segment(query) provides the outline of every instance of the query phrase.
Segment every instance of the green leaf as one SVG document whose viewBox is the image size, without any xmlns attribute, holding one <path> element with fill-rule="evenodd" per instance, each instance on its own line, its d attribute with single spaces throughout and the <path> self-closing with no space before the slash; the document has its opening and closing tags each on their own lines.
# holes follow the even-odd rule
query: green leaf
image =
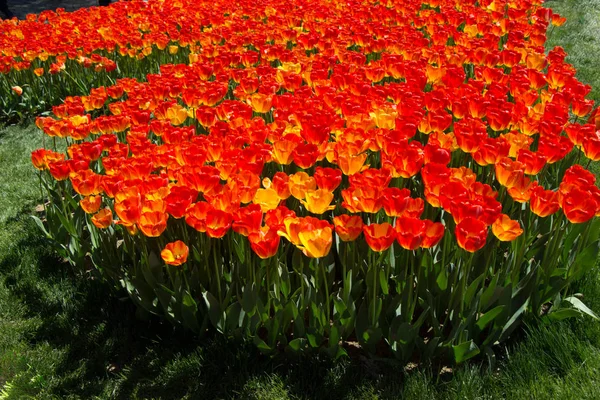
<svg viewBox="0 0 600 400">
<path fill-rule="evenodd" d="M 485 275 L 481 274 L 470 284 L 465 293 L 464 299 L 464 303 L 467 305 L 471 304 L 471 302 L 480 284 L 484 277 L 484 276 Z"/>
<path fill-rule="evenodd" d="M 269 346 L 261 339 L 257 336 L 255 336 L 254 339 L 254 343 L 261 352 L 265 354 L 272 354 L 274 350 L 273 348 Z"/>
<path fill-rule="evenodd" d="M 223 332 L 224 324 L 224 313 L 221 309 L 219 302 L 211 293 L 206 291 L 202 294 L 208 309 L 208 314 L 212 324 L 219 332 Z"/>
<path fill-rule="evenodd" d="M 200 327 L 199 326 L 197 318 L 197 312 L 198 310 L 196 302 L 189 293 L 190 292 L 184 291 L 182 298 L 182 317 L 184 326 L 190 329 L 194 332 L 198 332 Z"/>
<path fill-rule="evenodd" d="M 438 276 L 437 277 L 436 282 L 441 291 L 445 291 L 448 285 L 448 278 L 447 273 L 445 268 L 442 268 Z"/>
<path fill-rule="evenodd" d="M 380 269 L 379 272 L 379 276 L 380 284 L 383 294 L 387 295 L 389 294 L 388 279 L 387 274 L 386 274 L 384 269 Z"/>
<path fill-rule="evenodd" d="M 50 234 L 46 229 L 43 223 L 37 216 L 31 215 L 31 217 L 34 221 L 36 224 L 45 235 L 48 238 L 52 238 L 52 236 Z"/>
<path fill-rule="evenodd" d="M 490 310 L 480 317 L 476 324 L 480 331 L 483 331 L 487 325 L 491 323 L 495 318 L 503 312 L 506 307 L 505 305 L 500 305 Z"/>
<path fill-rule="evenodd" d="M 570 318 L 578 317 L 582 314 L 577 310 L 573 308 L 562 308 L 548 314 L 547 316 L 548 320 L 554 321 L 558 321 Z"/>
<path fill-rule="evenodd" d="M 236 254 L 241 264 L 242 263 L 243 264 L 245 260 L 245 254 L 244 243 L 240 240 L 234 238 L 233 241 Z"/>
<path fill-rule="evenodd" d="M 328 344 L 330 348 L 332 348 L 339 345 L 340 337 L 339 330 L 337 326 L 333 325 L 330 330 L 329 340 Z"/>
<path fill-rule="evenodd" d="M 597 315 L 579 299 L 576 297 L 573 296 L 566 298 L 562 301 L 568 302 L 573 305 L 573 308 L 581 312 L 582 313 L 587 315 L 597 320 L 599 319 Z"/>
<path fill-rule="evenodd" d="M 307 339 L 305 338 L 297 338 L 292 340 L 288 343 L 288 347 L 295 352 L 299 352 L 305 348 L 307 343 Z"/>
<path fill-rule="evenodd" d="M 499 277 L 499 275 L 495 275 L 488 286 L 481 295 L 480 302 L 483 308 L 487 308 L 491 305 L 491 301 L 495 292 L 496 292 L 496 288 Z"/>
<path fill-rule="evenodd" d="M 599 242 L 595 242 L 586 247 L 586 248 L 577 255 L 573 264 L 569 270 L 568 277 L 574 279 L 578 279 L 582 277 L 585 273 L 595 266 L 598 259 L 598 248 Z"/>
<path fill-rule="evenodd" d="M 517 310 L 511 317 L 505 325 L 502 330 L 501 335 L 502 340 L 504 339 L 518 326 L 519 318 L 523 313 L 526 309 L 526 308 L 529 303 L 529 297 Z"/>
<path fill-rule="evenodd" d="M 478 346 L 471 340 L 457 345 L 452 347 L 455 361 L 459 363 L 463 362 L 479 354 L 480 350 Z"/>
<path fill-rule="evenodd" d="M 257 305 L 257 301 L 258 297 L 256 292 L 256 288 L 254 283 L 248 283 L 244 288 L 242 299 L 242 306 L 244 311 L 250 316 L 254 315 L 256 311 Z"/>
<path fill-rule="evenodd" d="M 77 236 L 77 233 L 74 227 L 67 217 L 60 212 L 57 212 L 56 214 L 60 221 L 60 222 L 70 235 L 75 236 Z"/>
</svg>

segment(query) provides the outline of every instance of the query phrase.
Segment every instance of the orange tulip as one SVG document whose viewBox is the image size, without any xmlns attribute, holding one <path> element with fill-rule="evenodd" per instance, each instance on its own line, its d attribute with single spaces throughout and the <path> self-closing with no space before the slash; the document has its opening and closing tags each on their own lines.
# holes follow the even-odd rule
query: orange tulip
<svg viewBox="0 0 600 400">
<path fill-rule="evenodd" d="M 294 174 L 289 176 L 289 188 L 292 196 L 299 200 L 305 198 L 306 192 L 310 191 L 314 191 L 316 188 L 316 180 L 304 172 L 298 172 Z"/>
<path fill-rule="evenodd" d="M 495 236 L 501 241 L 513 241 L 523 233 L 523 230 L 520 226 L 518 221 L 513 220 L 507 215 L 501 214 L 495 221 L 492 225 L 492 231 Z"/>
<path fill-rule="evenodd" d="M 359 216 L 353 216 L 345 214 L 343 215 L 337 216 L 333 219 L 335 230 L 341 241 L 355 241 L 362 232 L 364 224 L 362 218 Z"/>
<path fill-rule="evenodd" d="M 74 190 L 78 193 L 84 196 L 88 196 L 98 194 L 101 192 L 100 182 L 101 176 L 97 174 L 91 170 L 83 170 L 70 173 L 69 176 Z"/>
<path fill-rule="evenodd" d="M 439 222 L 433 222 L 430 220 L 424 220 L 425 226 L 421 246 L 423 248 L 430 248 L 436 245 L 442 239 L 444 235 L 445 229 L 443 224 Z"/>
<path fill-rule="evenodd" d="M 139 221 L 137 224 L 138 228 L 148 237 L 158 237 L 163 233 L 167 226 L 168 214 L 162 212 L 156 211 L 149 211 L 141 214 Z"/>
<path fill-rule="evenodd" d="M 97 212 L 100 208 L 102 201 L 102 197 L 100 196 L 88 196 L 79 201 L 80 205 L 84 211 L 88 214 L 93 214 Z"/>
<path fill-rule="evenodd" d="M 373 251 L 380 252 L 387 250 L 393 243 L 396 238 L 396 232 L 392 226 L 388 223 L 384 223 L 378 224 L 374 223 L 369 225 L 365 225 L 363 228 L 363 233 L 364 233 L 366 242 Z"/>
<path fill-rule="evenodd" d="M 455 231 L 457 241 L 460 247 L 469 252 L 474 252 L 482 248 L 486 242 L 488 231 L 487 225 L 481 220 L 469 217 L 457 224 Z"/>
<path fill-rule="evenodd" d="M 420 247 L 422 242 L 425 228 L 425 222 L 417 218 L 401 217 L 397 219 L 396 226 L 396 238 L 399 244 L 406 250 L 414 250 Z"/>
<path fill-rule="evenodd" d="M 224 236 L 230 228 L 232 224 L 232 215 L 224 211 L 218 210 L 214 210 L 207 215 L 206 220 L 206 232 L 209 237 L 216 238 L 220 238 Z"/>
<path fill-rule="evenodd" d="M 330 204 L 334 197 L 333 193 L 327 190 L 323 189 L 319 189 L 305 192 L 305 200 L 301 200 L 301 202 L 305 207 L 308 211 L 314 214 L 322 214 L 327 211 L 333 210 L 336 206 Z"/>
<path fill-rule="evenodd" d="M 113 216 L 111 210 L 107 207 L 97 212 L 91 219 L 92 223 L 99 229 L 103 229 L 107 228 L 112 224 L 113 220 Z"/>
<path fill-rule="evenodd" d="M 506 157 L 498 161 L 495 165 L 496 178 L 500 184 L 508 188 L 515 186 L 519 180 L 523 178 L 525 167 L 522 163 L 513 160 L 507 157 Z"/>
<path fill-rule="evenodd" d="M 258 204 L 261 208 L 263 213 L 276 208 L 279 204 L 281 200 L 278 194 L 273 188 L 263 189 L 261 188 L 257 190 L 253 200 L 253 204 Z"/>
<path fill-rule="evenodd" d="M 332 193 L 340 184 L 342 180 L 342 175 L 341 170 L 337 169 L 317 167 L 315 170 L 314 176 L 317 185 L 320 189 L 324 189 Z"/>
<path fill-rule="evenodd" d="M 179 240 L 170 243 L 169 242 L 161 252 L 161 256 L 167 265 L 179 266 L 186 262 L 189 254 L 189 247 L 183 242 Z"/>
<path fill-rule="evenodd" d="M 561 203 L 562 208 L 568 220 L 573 223 L 581 223 L 586 222 L 595 216 L 596 212 L 598 211 L 599 205 L 592 195 L 590 191 L 583 190 L 573 186 L 569 192 L 562 196 Z"/>
<path fill-rule="evenodd" d="M 312 258 L 320 258 L 326 256 L 329 252 L 333 243 L 332 235 L 333 231 L 331 226 L 325 221 L 322 221 L 326 224 L 320 224 L 316 226 L 307 226 L 297 234 L 301 244 L 302 245 L 298 247 L 301 248 L 306 256 Z"/>
<path fill-rule="evenodd" d="M 252 250 L 262 259 L 266 259 L 274 256 L 277 252 L 280 241 L 280 237 L 277 233 L 277 230 L 269 227 L 263 227 L 255 232 L 251 233 L 248 237 Z"/>
<path fill-rule="evenodd" d="M 544 190 L 544 187 L 538 186 L 533 189 L 532 190 L 529 203 L 531 212 L 541 217 L 546 217 L 553 214 L 559 210 L 560 206 L 559 202 L 560 196 L 559 192 L 557 192 L 550 190 Z"/>
</svg>

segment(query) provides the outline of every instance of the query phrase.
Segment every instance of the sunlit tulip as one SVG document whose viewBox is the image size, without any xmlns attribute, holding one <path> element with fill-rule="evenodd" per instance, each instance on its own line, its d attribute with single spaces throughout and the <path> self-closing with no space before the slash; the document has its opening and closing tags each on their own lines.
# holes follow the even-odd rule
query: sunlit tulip
<svg viewBox="0 0 600 400">
<path fill-rule="evenodd" d="M 107 228 L 111 225 L 113 221 L 113 217 L 110 208 L 105 208 L 100 210 L 92 216 L 91 220 L 94 225 L 99 229 L 103 229 Z"/>
<path fill-rule="evenodd" d="M 471 217 L 463 219 L 456 227 L 455 233 L 458 244 L 460 247 L 469 252 L 474 252 L 480 249 L 485 245 L 488 233 L 487 225 L 482 221 Z"/>
<path fill-rule="evenodd" d="M 251 233 L 248 237 L 252 249 L 261 259 L 266 259 L 274 256 L 277 252 L 280 241 L 280 237 L 275 229 L 267 227 L 263 227 L 255 232 Z"/>
<path fill-rule="evenodd" d="M 169 242 L 161 252 L 161 257 L 166 264 L 174 266 L 179 266 L 186 262 L 189 254 L 189 247 L 183 242 L 179 240 L 170 243 Z"/>
<path fill-rule="evenodd" d="M 363 232 L 367 243 L 372 250 L 377 252 L 381 252 L 387 250 L 393 243 L 396 238 L 396 232 L 393 227 L 393 226 L 388 223 L 372 224 L 363 226 Z"/>
<path fill-rule="evenodd" d="M 320 258 L 326 256 L 329 252 L 333 243 L 332 235 L 333 231 L 331 226 L 316 225 L 316 227 L 308 226 L 298 232 L 298 237 L 300 241 L 303 252 L 307 257 L 314 258 Z"/>
<path fill-rule="evenodd" d="M 513 241 L 524 232 L 520 225 L 518 221 L 512 220 L 508 215 L 502 214 L 496 220 L 492 225 L 492 231 L 495 236 L 501 241 Z"/>
<path fill-rule="evenodd" d="M 100 196 L 88 196 L 80 200 L 80 205 L 84 211 L 88 214 L 93 214 L 97 212 L 100 208 L 102 201 L 102 197 Z"/>
<path fill-rule="evenodd" d="M 364 224 L 362 218 L 359 216 L 353 216 L 345 214 L 344 215 L 336 216 L 333 220 L 335 228 L 336 233 L 342 241 L 355 241 L 362 232 Z"/>
<path fill-rule="evenodd" d="M 314 214 L 322 214 L 327 211 L 335 209 L 335 205 L 330 205 L 334 197 L 333 193 L 327 190 L 323 189 L 317 189 L 319 190 L 307 191 L 305 194 L 305 200 L 301 200 L 301 202 L 306 208 L 310 212 Z"/>
</svg>

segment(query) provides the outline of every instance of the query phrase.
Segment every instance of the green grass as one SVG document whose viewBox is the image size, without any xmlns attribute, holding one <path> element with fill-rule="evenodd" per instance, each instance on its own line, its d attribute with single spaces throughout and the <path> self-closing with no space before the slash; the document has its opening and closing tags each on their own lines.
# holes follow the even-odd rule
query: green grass
<svg viewBox="0 0 600 400">
<path fill-rule="evenodd" d="M 600 0 L 546 0 L 545 7 L 551 8 L 560 15 L 567 18 L 567 22 L 561 27 L 549 29 L 547 47 L 548 51 L 555 46 L 562 46 L 568 55 L 566 61 L 574 65 L 577 70 L 577 78 L 582 82 L 592 86 L 590 97 L 598 104 L 600 100 L 600 70 L 598 66 L 598 54 L 600 54 Z"/>
<path fill-rule="evenodd" d="M 388 363 L 359 357 L 335 362 L 317 358 L 293 360 L 263 358 L 250 343 L 227 342 L 218 336 L 199 339 L 156 319 L 144 320 L 138 318 L 130 301 L 111 296 L 101 282 L 73 276 L 68 266 L 59 261 L 28 216 L 40 198 L 36 176 L 29 162 L 29 151 L 41 145 L 41 137 L 35 128 L 10 127 L 0 131 L 0 399 L 36 398 L 40 399 L 187 398 L 306 399 L 320 398 L 375 399 L 514 399 L 598 399 L 600 360 L 600 323 L 585 319 L 561 322 L 550 326 L 536 325 L 526 327 L 520 337 L 497 349 L 499 359 L 494 370 L 488 370 L 485 363 L 474 362 L 452 370 L 431 366 L 403 369 Z M 554 0 L 546 3 L 569 20 L 565 26 L 553 30 L 549 44 L 563 46 L 569 54 L 568 61 L 576 66 L 580 80 L 593 86 L 592 98 L 600 102 L 600 73 L 594 62 L 600 50 L 600 0 Z M 578 290 L 585 294 L 585 301 L 593 310 L 600 311 L 600 277 L 595 272 L 579 283 Z"/>
</svg>

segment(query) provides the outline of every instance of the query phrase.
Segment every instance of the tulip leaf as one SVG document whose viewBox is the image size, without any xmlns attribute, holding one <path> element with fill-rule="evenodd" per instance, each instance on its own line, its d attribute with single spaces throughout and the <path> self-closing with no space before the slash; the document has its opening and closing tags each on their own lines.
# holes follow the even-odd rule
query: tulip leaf
<svg viewBox="0 0 600 400">
<path fill-rule="evenodd" d="M 219 302 L 210 292 L 207 291 L 202 294 L 208 309 L 208 314 L 212 324 L 219 332 L 223 332 L 224 324 L 223 325 L 224 318 L 224 314 L 221 309 Z"/>
<path fill-rule="evenodd" d="M 526 309 L 529 302 L 529 298 L 527 298 L 518 309 L 514 312 L 509 320 L 502 329 L 501 336 L 504 339 L 515 329 L 519 322 L 519 318 L 523 313 Z"/>
<path fill-rule="evenodd" d="M 244 265 L 245 257 L 245 253 L 244 244 L 241 239 L 233 238 L 234 248 L 235 251 L 240 263 Z"/>
<path fill-rule="evenodd" d="M 31 215 L 32 220 L 33 219 L 36 224 L 45 235 L 48 238 L 52 238 L 52 236 L 46 229 L 43 222 L 37 216 Z"/>
<path fill-rule="evenodd" d="M 199 325 L 197 319 L 197 312 L 198 310 L 196 302 L 192 297 L 187 290 L 183 294 L 181 302 L 182 304 L 182 311 L 181 313 L 184 325 L 190 329 L 195 332 L 199 332 Z"/>
<path fill-rule="evenodd" d="M 484 309 L 490 306 L 497 297 L 493 295 L 499 293 L 496 289 L 498 280 L 500 275 L 495 275 L 491 280 L 487 288 L 483 292 L 480 298 L 480 303 Z"/>
<path fill-rule="evenodd" d="M 292 340 L 288 343 L 288 347 L 294 351 L 295 352 L 299 352 L 305 348 L 306 347 L 307 339 L 305 338 L 297 338 Z"/>
<path fill-rule="evenodd" d="M 254 343 L 261 352 L 268 355 L 273 353 L 274 349 L 265 343 L 260 337 L 256 336 L 254 338 Z"/>
<path fill-rule="evenodd" d="M 244 311 L 250 316 L 254 315 L 256 311 L 257 305 L 257 301 L 258 297 L 256 292 L 255 283 L 247 283 L 243 290 L 242 299 L 242 306 Z"/>
<path fill-rule="evenodd" d="M 448 278 L 447 273 L 445 268 L 442 268 L 440 272 L 437 277 L 436 282 L 440 290 L 445 291 L 448 285 Z"/>
<path fill-rule="evenodd" d="M 478 289 L 480 284 L 484 277 L 484 275 L 483 274 L 478 276 L 475 280 L 473 280 L 467 289 L 464 296 L 464 304 L 469 305 L 467 304 L 471 304 L 473 297 Z"/>
<path fill-rule="evenodd" d="M 240 303 L 239 302 L 235 302 L 229 306 L 226 311 L 225 322 L 226 331 L 229 332 L 233 331 L 239 327 L 242 327 L 245 314 Z"/>
<path fill-rule="evenodd" d="M 499 315 L 505 310 L 506 306 L 504 305 L 500 305 L 490 310 L 480 317 L 476 324 L 480 331 L 483 331 L 486 327 L 488 325 Z"/>
<path fill-rule="evenodd" d="M 577 297 L 572 296 L 564 299 L 563 301 L 566 302 L 570 303 L 573 307 L 575 309 L 591 317 L 596 320 L 598 320 L 599 319 L 597 315 Z"/>
<path fill-rule="evenodd" d="M 388 281 L 388 277 L 384 269 L 380 269 L 379 272 L 379 277 L 381 289 L 384 295 L 388 295 L 389 293 Z"/>
<path fill-rule="evenodd" d="M 573 318 L 581 316 L 581 313 L 577 310 L 573 308 L 561 308 L 557 310 L 550 313 L 546 316 L 547 319 L 551 321 L 558 321 L 570 318 Z"/>
<path fill-rule="evenodd" d="M 336 325 L 332 325 L 330 331 L 329 338 L 329 342 L 328 344 L 330 348 L 334 348 L 334 347 L 339 345 L 340 338 L 339 329 Z"/>
<path fill-rule="evenodd" d="M 59 219 L 62 226 L 66 229 L 69 234 L 73 236 L 77 236 L 77 233 L 74 227 L 69 220 L 69 219 L 65 217 L 62 213 L 63 212 L 57 212 L 56 214 Z"/>
<path fill-rule="evenodd" d="M 598 258 L 598 246 L 600 242 L 595 242 L 588 246 L 576 256 L 575 260 L 568 273 L 568 277 L 572 279 L 577 279 L 581 278 L 584 274 L 596 265 Z"/>
<path fill-rule="evenodd" d="M 457 363 L 461 363 L 479 354 L 480 350 L 478 346 L 471 340 L 457 345 L 452 347 L 454 358 Z"/>
</svg>

